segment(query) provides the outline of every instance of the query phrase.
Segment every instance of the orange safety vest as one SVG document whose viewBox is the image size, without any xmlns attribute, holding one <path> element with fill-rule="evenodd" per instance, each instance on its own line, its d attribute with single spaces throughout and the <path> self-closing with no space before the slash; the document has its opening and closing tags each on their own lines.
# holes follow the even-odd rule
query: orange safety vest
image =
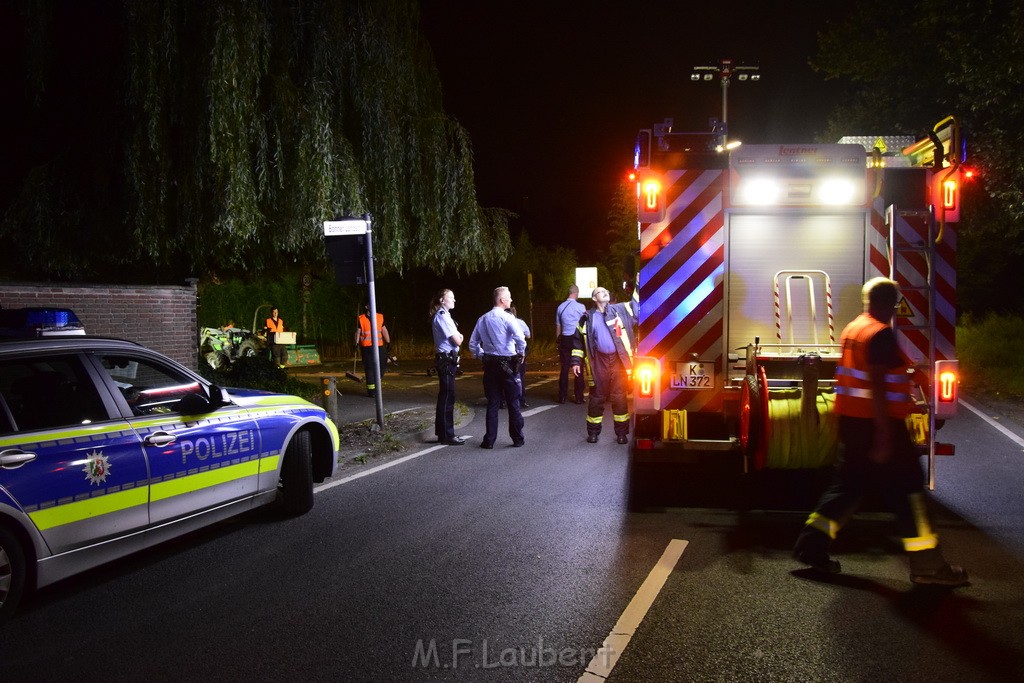
<svg viewBox="0 0 1024 683">
<path fill-rule="evenodd" d="M 371 346 L 371 328 L 369 316 L 365 314 L 361 314 L 358 318 L 358 322 L 360 329 L 360 345 L 366 347 Z M 378 338 L 378 346 L 383 346 L 383 334 L 381 331 L 384 326 L 384 315 L 378 313 L 376 316 L 377 320 Z"/>
<path fill-rule="evenodd" d="M 889 326 L 865 313 L 853 320 L 844 330 L 841 337 L 842 357 L 836 372 L 836 393 L 835 414 L 861 418 L 871 418 L 875 416 L 873 406 L 873 389 L 870 378 L 870 365 L 868 355 L 869 344 L 874 335 Z M 885 376 L 886 412 L 889 417 L 903 419 L 914 410 L 914 403 L 911 393 L 911 379 L 908 373 L 910 365 L 901 352 L 902 364 L 888 370 Z"/>
<path fill-rule="evenodd" d="M 274 319 L 270 318 L 266 319 L 266 326 L 269 331 L 273 333 L 284 332 L 284 323 L 283 319 L 279 317 L 275 323 Z"/>
</svg>

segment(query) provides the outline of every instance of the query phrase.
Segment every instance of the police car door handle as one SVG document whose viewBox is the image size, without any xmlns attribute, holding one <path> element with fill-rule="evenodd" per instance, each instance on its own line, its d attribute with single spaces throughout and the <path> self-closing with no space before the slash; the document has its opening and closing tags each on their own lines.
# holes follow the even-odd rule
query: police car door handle
<svg viewBox="0 0 1024 683">
<path fill-rule="evenodd" d="M 27 463 L 36 459 L 36 454 L 22 451 L 18 449 L 8 449 L 0 452 L 0 466 L 4 469 L 16 469 Z"/>
<path fill-rule="evenodd" d="M 152 433 L 143 440 L 147 445 L 160 447 L 165 446 L 176 441 L 176 437 L 172 434 L 162 431 Z"/>
</svg>

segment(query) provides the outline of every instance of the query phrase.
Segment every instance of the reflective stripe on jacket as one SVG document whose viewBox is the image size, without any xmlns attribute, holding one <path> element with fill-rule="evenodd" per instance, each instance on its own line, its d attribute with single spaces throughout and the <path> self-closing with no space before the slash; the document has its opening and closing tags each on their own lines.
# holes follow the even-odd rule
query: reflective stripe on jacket
<svg viewBox="0 0 1024 683">
<path fill-rule="evenodd" d="M 358 318 L 358 322 L 360 329 L 360 345 L 367 347 L 371 346 L 371 328 L 369 316 L 366 314 L 361 314 Z M 381 331 L 384 326 L 384 316 L 380 313 L 376 314 L 378 335 L 378 346 L 382 346 L 384 342 L 383 339 L 383 334 Z"/>
<path fill-rule="evenodd" d="M 836 397 L 835 414 L 863 418 L 875 418 L 873 403 L 873 389 L 870 376 L 869 345 L 873 337 L 889 326 L 865 313 L 860 315 L 845 328 L 841 336 L 842 358 L 836 373 Z M 908 373 L 909 364 L 900 352 L 903 362 L 898 366 L 888 369 L 884 377 L 886 414 L 891 417 L 901 419 L 913 412 L 914 402 L 911 393 L 911 379 Z"/>
</svg>

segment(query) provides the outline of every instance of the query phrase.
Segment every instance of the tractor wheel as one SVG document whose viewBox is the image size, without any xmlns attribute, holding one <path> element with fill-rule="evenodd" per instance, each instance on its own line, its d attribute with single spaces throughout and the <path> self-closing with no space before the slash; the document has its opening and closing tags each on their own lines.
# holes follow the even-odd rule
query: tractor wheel
<svg viewBox="0 0 1024 683">
<path fill-rule="evenodd" d="M 227 367 L 230 365 L 230 361 L 226 354 L 221 351 L 211 351 L 205 355 L 207 363 L 215 370 L 219 370 Z"/>
<path fill-rule="evenodd" d="M 251 341 L 245 341 L 240 346 L 238 352 L 238 358 L 249 358 L 254 357 L 259 353 L 255 343 Z"/>
</svg>

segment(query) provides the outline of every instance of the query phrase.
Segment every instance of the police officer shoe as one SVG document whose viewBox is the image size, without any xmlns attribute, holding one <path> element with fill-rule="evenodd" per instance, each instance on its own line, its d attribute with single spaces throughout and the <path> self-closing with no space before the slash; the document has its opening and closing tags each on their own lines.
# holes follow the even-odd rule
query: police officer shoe
<svg viewBox="0 0 1024 683">
<path fill-rule="evenodd" d="M 530 408 L 530 405 L 526 402 L 525 401 L 521 401 L 520 403 L 520 407 L 523 408 Z"/>
<path fill-rule="evenodd" d="M 558 404 L 564 404 L 567 402 L 566 398 L 558 398 L 557 401 Z"/>
<path fill-rule="evenodd" d="M 514 446 L 512 447 L 521 447 L 525 445 L 525 440 L 520 440 L 522 441 L 514 441 L 512 445 Z"/>
<path fill-rule="evenodd" d="M 596 434 L 588 434 L 587 438 L 587 442 L 590 443 L 597 443 L 598 441 L 598 435 Z"/>
<path fill-rule="evenodd" d="M 492 444 L 485 442 L 481 442 L 480 447 L 486 449 L 493 449 L 493 444 Z"/>
<path fill-rule="evenodd" d="M 618 444 L 627 444 L 628 442 L 628 437 L 625 435 L 617 435 L 617 439 L 616 439 Z"/>
<path fill-rule="evenodd" d="M 457 445 L 462 445 L 466 442 L 466 437 L 460 436 L 456 436 L 450 439 L 439 439 L 438 443 L 446 445 L 456 446 Z"/>
<path fill-rule="evenodd" d="M 914 584 L 923 585 L 934 585 L 950 587 L 957 587 L 967 585 L 969 581 L 967 572 L 962 567 L 946 563 L 936 571 L 932 573 L 927 573 L 911 574 L 910 579 Z"/>
</svg>

